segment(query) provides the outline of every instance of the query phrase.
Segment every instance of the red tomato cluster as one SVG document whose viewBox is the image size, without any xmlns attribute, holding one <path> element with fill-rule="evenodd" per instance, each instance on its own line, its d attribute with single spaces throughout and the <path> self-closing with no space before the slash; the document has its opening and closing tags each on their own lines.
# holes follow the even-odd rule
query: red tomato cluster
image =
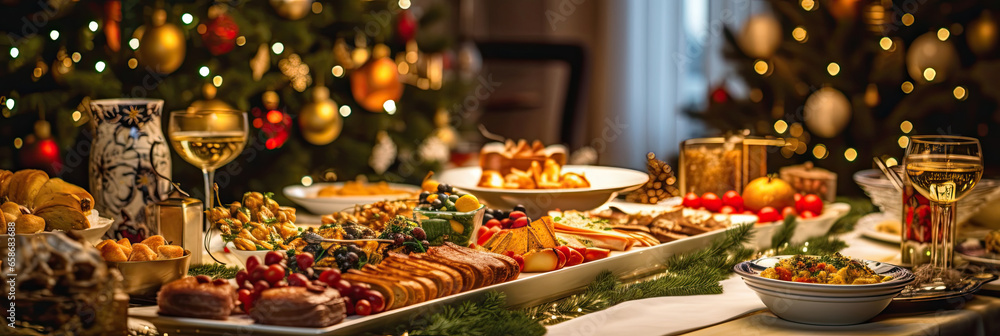
<svg viewBox="0 0 1000 336">
<path fill-rule="evenodd" d="M 692 192 L 687 193 L 683 198 L 682 205 L 687 208 L 702 209 L 717 213 L 728 214 L 739 213 L 757 215 L 759 224 L 781 220 L 788 216 L 797 216 L 805 219 L 817 217 L 823 213 L 823 202 L 821 198 L 814 194 L 801 195 L 795 193 L 795 206 L 779 210 L 769 206 L 763 207 L 757 213 L 744 209 L 743 197 L 735 191 L 729 190 L 721 198 L 712 192 L 705 193 L 700 196 Z"/>
</svg>

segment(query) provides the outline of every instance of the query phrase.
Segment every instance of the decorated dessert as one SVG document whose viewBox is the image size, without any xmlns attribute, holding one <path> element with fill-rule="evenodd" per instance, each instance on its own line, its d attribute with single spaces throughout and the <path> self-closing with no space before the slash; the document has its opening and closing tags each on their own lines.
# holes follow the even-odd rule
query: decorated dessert
<svg viewBox="0 0 1000 336">
<path fill-rule="evenodd" d="M 892 276 L 880 276 L 862 262 L 844 256 L 838 253 L 832 255 L 819 257 L 798 255 L 780 260 L 780 264 L 766 269 L 760 273 L 761 277 L 786 281 L 841 285 L 874 284 L 892 280 Z"/>
<path fill-rule="evenodd" d="M 80 230 L 89 228 L 97 223 L 92 223 L 94 200 L 90 193 L 80 187 L 64 181 L 59 178 L 51 178 L 42 170 L 26 169 L 15 172 L 0 169 L 0 200 L 7 200 L 0 205 L 6 223 L 15 222 L 15 232 L 20 234 L 59 230 Z"/>
<path fill-rule="evenodd" d="M 223 242 L 232 242 L 237 249 L 246 251 L 288 249 L 287 240 L 299 234 L 299 230 L 294 223 L 296 217 L 294 208 L 288 207 L 281 207 L 273 198 L 273 193 L 246 192 L 243 197 L 242 202 L 234 202 L 227 207 L 219 206 L 206 211 L 208 221 L 218 227 L 222 233 Z"/>
<path fill-rule="evenodd" d="M 162 287 L 158 294 L 157 301 L 159 308 L 159 313 L 163 315 L 212 319 L 224 319 L 230 315 L 235 307 L 236 299 L 235 292 L 229 282 L 223 279 L 212 279 L 204 275 L 187 277 L 168 283 Z"/>
<path fill-rule="evenodd" d="M 464 246 L 476 241 L 471 240 L 483 221 L 485 208 L 474 195 L 457 192 L 452 186 L 446 184 L 440 184 L 432 180 L 425 180 L 422 191 L 419 195 L 419 203 L 414 209 L 415 216 L 426 233 L 428 241 L 433 245 L 440 245 L 447 241 Z"/>
</svg>

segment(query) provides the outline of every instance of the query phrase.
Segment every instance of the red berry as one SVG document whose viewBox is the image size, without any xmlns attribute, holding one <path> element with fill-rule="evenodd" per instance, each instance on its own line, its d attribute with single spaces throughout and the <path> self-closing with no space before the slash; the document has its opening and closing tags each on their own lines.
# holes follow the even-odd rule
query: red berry
<svg viewBox="0 0 1000 336">
<path fill-rule="evenodd" d="M 718 212 L 721 208 L 723 204 L 722 200 L 714 193 L 709 192 L 703 194 L 701 198 L 702 204 L 708 211 L 714 212 Z"/>
<path fill-rule="evenodd" d="M 264 279 L 270 284 L 274 284 L 284 279 L 285 275 L 285 268 L 278 264 L 271 264 L 267 269 L 264 275 Z"/>
<path fill-rule="evenodd" d="M 301 252 L 295 256 L 297 266 L 300 270 L 304 270 L 308 269 L 312 266 L 314 262 L 314 258 L 312 253 L 306 252 Z"/>
<path fill-rule="evenodd" d="M 484 225 L 488 228 L 499 227 L 501 227 L 501 221 L 497 219 L 493 218 L 495 219 L 491 219 Z"/>
<path fill-rule="evenodd" d="M 367 300 L 363 299 L 357 301 L 355 305 L 355 311 L 358 315 L 365 316 L 372 314 L 372 308 L 371 303 Z"/>
<path fill-rule="evenodd" d="M 526 217 L 526 215 L 524 212 L 520 211 L 512 211 L 508 217 L 509 218 L 512 220 L 515 220 L 519 218 Z"/>
<path fill-rule="evenodd" d="M 740 194 L 732 190 L 725 192 L 722 198 L 723 204 L 733 207 L 736 211 L 741 211 L 744 206 L 744 201 Z"/>
<path fill-rule="evenodd" d="M 509 218 L 505 218 L 500 221 L 502 229 L 510 229 L 513 222 L 513 220 Z"/>
<path fill-rule="evenodd" d="M 385 307 L 385 301 L 383 296 L 379 291 L 369 290 L 367 294 L 364 297 L 364 299 L 370 302 L 372 310 L 372 313 L 378 313 L 384 311 Z"/>
<path fill-rule="evenodd" d="M 298 273 L 294 273 L 288 276 L 288 285 L 295 287 L 305 287 L 309 282 L 308 278 L 304 274 Z"/>
<path fill-rule="evenodd" d="M 254 282 L 265 279 L 265 274 L 269 267 L 261 264 L 257 264 L 250 272 L 249 281 Z"/>
<path fill-rule="evenodd" d="M 246 270 L 242 269 L 236 273 L 235 279 L 237 284 L 241 284 L 246 280 L 249 278 L 249 274 Z"/>
<path fill-rule="evenodd" d="M 348 296 L 349 293 L 352 286 L 352 285 L 349 281 L 342 279 L 341 280 L 337 282 L 332 286 L 340 292 L 341 296 Z"/>
<path fill-rule="evenodd" d="M 319 279 L 331 287 L 334 287 L 336 283 L 341 280 L 341 272 L 337 268 L 333 268 L 324 271 L 320 274 Z"/>
<path fill-rule="evenodd" d="M 734 207 L 729 205 L 726 205 L 721 208 L 720 208 L 719 212 L 723 214 L 730 214 L 737 213 L 737 211 Z"/>
<path fill-rule="evenodd" d="M 274 251 L 270 251 L 265 254 L 264 262 L 265 264 L 270 266 L 271 265 L 280 263 L 284 258 L 284 254 L 283 256 L 280 252 Z"/>
<path fill-rule="evenodd" d="M 355 306 L 352 302 L 351 298 L 341 295 L 341 296 L 344 301 L 345 306 L 346 310 L 346 315 L 354 315 L 355 313 Z"/>
<path fill-rule="evenodd" d="M 256 268 L 256 266 L 261 264 L 260 259 L 256 256 L 249 256 L 245 263 L 245 268 L 246 270 L 251 271 Z"/>
<path fill-rule="evenodd" d="M 772 207 L 768 206 L 762 208 L 758 213 L 759 223 L 767 223 L 777 221 L 781 219 L 780 214 Z"/>
<path fill-rule="evenodd" d="M 781 216 L 783 218 L 789 217 L 789 216 L 793 217 L 797 216 L 797 212 L 795 208 L 789 206 L 782 209 Z"/>
<path fill-rule="evenodd" d="M 697 208 L 701 207 L 701 198 L 696 194 L 692 192 L 688 192 L 684 197 L 682 203 L 684 207 L 697 209 Z"/>
<path fill-rule="evenodd" d="M 256 282 L 255 281 L 253 292 L 257 295 L 259 296 L 262 292 L 272 287 L 264 280 L 260 280 Z"/>
<path fill-rule="evenodd" d="M 516 219 L 515 219 L 511 226 L 511 228 L 518 228 L 527 226 L 529 223 L 529 219 L 526 217 L 520 217 Z"/>
</svg>

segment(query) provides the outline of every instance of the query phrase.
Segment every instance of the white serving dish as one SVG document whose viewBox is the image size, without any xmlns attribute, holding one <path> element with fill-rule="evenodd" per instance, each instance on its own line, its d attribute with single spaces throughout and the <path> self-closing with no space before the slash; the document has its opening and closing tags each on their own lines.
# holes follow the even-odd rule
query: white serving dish
<svg viewBox="0 0 1000 336">
<path fill-rule="evenodd" d="M 879 212 L 877 213 L 871 213 L 860 218 L 855 225 L 856 229 L 860 232 L 862 236 L 888 243 L 897 244 L 901 244 L 901 233 L 895 233 L 897 234 L 879 231 L 877 227 L 881 223 L 887 221 L 895 221 L 897 225 L 902 226 L 902 224 L 897 216 Z"/>
<path fill-rule="evenodd" d="M 792 244 L 802 243 L 810 238 L 821 236 L 825 236 L 836 221 L 849 213 L 851 208 L 849 204 L 845 203 L 833 203 L 831 204 L 826 204 L 821 215 L 813 218 L 807 219 L 799 217 L 797 220 L 797 227 L 790 242 Z M 776 222 L 758 223 L 755 229 L 756 233 L 752 239 L 753 244 L 758 248 L 765 249 L 771 247 L 771 240 L 774 235 L 780 231 L 783 221 L 774 221 Z"/>
<path fill-rule="evenodd" d="M 592 186 L 588 188 L 545 189 L 509 189 L 478 187 L 482 171 L 480 167 L 465 167 L 446 170 L 438 176 L 438 181 L 475 195 L 479 200 L 491 208 L 500 209 L 510 209 L 519 204 L 525 206 L 530 217 L 540 217 L 550 210 L 576 210 L 583 211 L 597 208 L 605 204 L 622 192 L 634 190 L 648 181 L 648 173 L 628 169 L 602 166 L 568 165 L 563 167 L 563 171 L 583 174 Z"/>
<path fill-rule="evenodd" d="M 902 290 L 901 288 L 890 294 L 874 296 L 852 297 L 823 297 L 784 293 L 757 287 L 748 283 L 748 285 L 774 314 L 783 319 L 800 323 L 820 325 L 851 325 L 865 322 L 881 313 L 892 301 L 895 296 Z"/>
<path fill-rule="evenodd" d="M 861 260 L 878 275 L 892 275 L 893 279 L 882 283 L 862 285 L 834 285 L 785 281 L 761 277 L 759 273 L 765 269 L 778 264 L 780 260 L 792 256 L 774 256 L 740 263 L 734 267 L 734 271 L 741 276 L 748 287 L 755 291 L 765 305 L 777 316 L 795 322 L 824 325 L 845 325 L 861 323 L 870 319 L 882 311 L 915 277 L 911 272 L 902 267 L 870 260 Z"/>
<path fill-rule="evenodd" d="M 250 251 L 240 250 L 235 247 L 232 243 L 226 243 L 229 250 L 241 263 L 245 267 L 247 259 L 252 256 L 257 256 L 262 263 L 263 263 L 265 255 L 271 250 L 264 250 Z M 287 250 L 277 250 L 277 252 L 284 254 Z"/>
<path fill-rule="evenodd" d="M 210 334 L 241 333 L 251 333 L 255 335 L 351 335 L 362 334 L 377 328 L 401 323 L 442 305 L 480 298 L 488 291 L 505 292 L 508 306 L 531 306 L 571 294 L 583 288 L 595 279 L 597 275 L 606 270 L 620 277 L 644 273 L 658 266 L 670 256 L 695 250 L 708 245 L 711 241 L 725 237 L 727 230 L 719 230 L 646 248 L 636 247 L 624 252 L 612 252 L 608 258 L 544 273 L 522 273 L 517 280 L 481 288 L 370 316 L 352 316 L 339 324 L 325 328 L 300 328 L 262 325 L 254 324 L 247 315 L 234 315 L 225 320 L 213 320 L 190 318 L 158 316 L 156 306 L 130 308 L 128 315 L 154 323 L 161 333 L 184 334 L 197 332 Z"/>
<path fill-rule="evenodd" d="M 105 234 L 114 222 L 112 218 L 97 217 L 96 224 L 92 223 L 91 228 L 79 230 L 71 230 L 74 232 L 81 235 L 87 242 L 95 245 L 100 242 Z M 7 234 L 0 234 L 0 239 L 6 238 Z M 35 234 L 16 234 L 26 236 Z M 50 231 L 42 231 L 41 233 L 45 233 Z"/>
<path fill-rule="evenodd" d="M 409 192 L 411 194 L 396 194 L 361 196 L 343 196 L 317 197 L 317 193 L 323 188 L 330 186 L 343 187 L 344 182 L 338 182 L 334 183 L 316 183 L 307 187 L 300 185 L 294 185 L 288 186 L 283 189 L 283 194 L 291 200 L 307 209 L 310 213 L 321 215 L 329 214 L 349 209 L 356 205 L 368 204 L 386 200 L 413 198 L 412 196 L 420 192 L 420 187 L 411 185 L 404 184 L 388 183 L 391 188 Z"/>
</svg>

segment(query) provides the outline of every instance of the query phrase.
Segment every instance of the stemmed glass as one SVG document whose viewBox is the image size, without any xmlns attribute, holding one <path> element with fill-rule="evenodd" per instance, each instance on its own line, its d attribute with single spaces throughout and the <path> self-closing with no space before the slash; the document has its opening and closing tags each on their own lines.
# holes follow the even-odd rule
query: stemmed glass
<svg viewBox="0 0 1000 336">
<path fill-rule="evenodd" d="M 248 128 L 247 113 L 233 110 L 199 110 L 197 111 L 176 111 L 171 113 L 168 128 L 169 137 L 173 148 L 183 159 L 197 167 L 201 168 L 204 176 L 205 189 L 205 210 L 213 207 L 212 186 L 216 169 L 232 161 L 242 152 L 247 140 Z"/>
<path fill-rule="evenodd" d="M 952 266 L 957 223 L 955 210 L 957 202 L 971 191 L 980 179 L 983 171 L 983 165 L 980 142 L 975 138 L 956 136 L 912 136 L 909 142 L 903 163 L 907 177 L 916 191 L 928 199 L 931 204 L 931 236 L 931 264 L 936 275 L 934 282 L 940 281 L 940 275 Z"/>
</svg>

